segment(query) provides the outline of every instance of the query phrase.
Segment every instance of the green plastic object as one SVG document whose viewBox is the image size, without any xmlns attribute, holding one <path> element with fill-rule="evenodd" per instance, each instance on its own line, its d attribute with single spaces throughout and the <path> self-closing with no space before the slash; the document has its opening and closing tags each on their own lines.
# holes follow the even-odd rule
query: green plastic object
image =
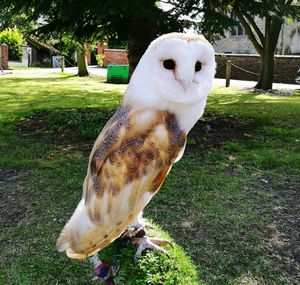
<svg viewBox="0 0 300 285">
<path fill-rule="evenodd" d="M 107 82 L 112 83 L 128 83 L 129 71 L 129 65 L 108 65 L 107 68 Z"/>
</svg>

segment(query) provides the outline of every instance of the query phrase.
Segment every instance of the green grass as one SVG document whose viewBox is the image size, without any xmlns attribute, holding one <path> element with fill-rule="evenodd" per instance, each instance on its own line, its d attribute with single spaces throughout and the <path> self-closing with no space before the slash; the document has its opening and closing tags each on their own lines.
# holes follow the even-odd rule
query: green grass
<svg viewBox="0 0 300 285">
<path fill-rule="evenodd" d="M 169 248 L 171 258 L 148 251 L 136 265 L 132 260 L 135 249 L 132 245 L 125 248 L 121 256 L 122 266 L 118 278 L 118 284 L 277 284 L 299 284 L 299 253 L 297 249 L 299 240 L 300 138 L 300 93 L 289 96 L 274 96 L 221 88 L 214 89 L 209 98 L 204 118 L 198 123 L 190 134 L 186 152 L 181 161 L 174 166 L 161 190 L 145 209 L 145 216 L 157 225 L 153 234 L 170 238 L 176 245 L 174 249 Z M 81 185 L 86 171 L 88 155 L 94 139 L 118 105 L 126 86 L 106 84 L 92 79 L 58 74 L 41 74 L 37 71 L 34 76 L 8 75 L 0 77 L 0 153 L 1 223 L 0 284 L 90 284 L 90 274 L 92 266 L 89 262 L 69 260 L 64 254 L 56 252 L 55 241 L 60 231 L 81 197 Z M 113 248 L 111 246 L 100 252 L 102 260 L 111 261 Z"/>
</svg>

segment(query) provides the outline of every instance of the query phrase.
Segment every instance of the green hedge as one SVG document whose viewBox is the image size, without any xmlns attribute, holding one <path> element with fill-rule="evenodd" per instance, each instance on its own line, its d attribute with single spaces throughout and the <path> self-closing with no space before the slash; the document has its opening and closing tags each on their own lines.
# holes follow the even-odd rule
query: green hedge
<svg viewBox="0 0 300 285">
<path fill-rule="evenodd" d="M 24 42 L 24 38 L 18 28 L 14 27 L 15 28 L 8 28 L 4 30 L 0 33 L 0 44 L 7 44 L 9 48 L 9 59 L 12 60 L 20 60 L 22 57 L 22 45 Z"/>
</svg>

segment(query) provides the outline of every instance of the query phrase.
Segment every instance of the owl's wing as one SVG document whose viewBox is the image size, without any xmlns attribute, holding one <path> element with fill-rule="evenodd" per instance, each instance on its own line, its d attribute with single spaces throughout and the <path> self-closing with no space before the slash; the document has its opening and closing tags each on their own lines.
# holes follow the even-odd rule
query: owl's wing
<svg viewBox="0 0 300 285">
<path fill-rule="evenodd" d="M 83 198 L 59 237 L 57 245 L 60 250 L 66 250 L 69 257 L 79 259 L 88 257 L 105 247 L 121 235 L 137 216 L 160 188 L 177 157 L 182 153 L 187 135 L 179 127 L 175 115 L 165 111 L 133 111 L 128 107 L 122 107 L 110 120 L 99 136 L 91 153 L 87 176 L 84 182 Z"/>
</svg>

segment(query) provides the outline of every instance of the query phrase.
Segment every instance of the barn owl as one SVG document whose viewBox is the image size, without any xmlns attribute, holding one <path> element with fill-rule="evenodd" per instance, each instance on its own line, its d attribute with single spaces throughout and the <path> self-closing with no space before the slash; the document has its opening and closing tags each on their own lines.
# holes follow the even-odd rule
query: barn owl
<svg viewBox="0 0 300 285">
<path fill-rule="evenodd" d="M 215 72 L 215 64 L 214 51 L 209 42 L 201 35 L 187 35 L 179 33 L 171 33 L 159 37 L 151 43 L 142 57 L 134 73 L 126 90 L 120 107 L 108 122 L 99 135 L 90 154 L 87 174 L 84 180 L 82 198 L 72 216 L 62 231 L 57 241 L 58 250 L 65 251 L 69 258 L 82 259 L 93 255 L 108 245 L 124 233 L 129 226 L 138 227 L 143 226 L 142 211 L 154 195 L 158 192 L 174 163 L 180 159 L 184 151 L 188 132 L 202 115 L 205 107 L 207 97 L 212 85 Z M 157 245 L 165 241 L 144 236 L 139 242 L 138 255 L 146 247 L 165 251 Z"/>
</svg>

